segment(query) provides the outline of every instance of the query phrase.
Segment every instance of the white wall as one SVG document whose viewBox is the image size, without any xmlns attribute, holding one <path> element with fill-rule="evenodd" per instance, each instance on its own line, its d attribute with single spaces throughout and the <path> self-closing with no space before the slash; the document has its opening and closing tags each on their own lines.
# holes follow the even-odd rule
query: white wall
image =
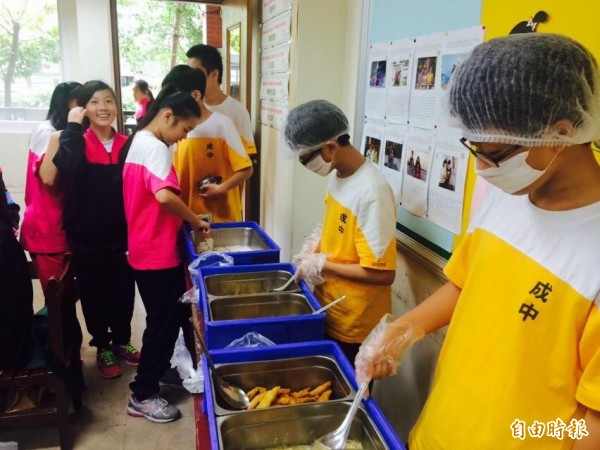
<svg viewBox="0 0 600 450">
<path fill-rule="evenodd" d="M 26 127 L 24 132 L 17 130 L 16 132 L 6 131 L 0 131 L 0 167 L 2 168 L 4 181 L 14 200 L 24 211 L 24 191 L 28 153 L 28 147 L 30 127 Z"/>
<path fill-rule="evenodd" d="M 290 88 L 290 109 L 297 105 L 313 99 L 326 99 L 337 105 L 345 112 L 352 124 L 354 113 L 356 77 L 358 63 L 359 33 L 355 32 L 359 28 L 363 2 L 359 0 L 295 0 L 294 5 L 294 17 L 292 27 L 291 69 Z M 282 248 L 282 261 L 289 261 L 292 255 L 298 251 L 305 238 L 322 219 L 324 211 L 323 199 L 328 179 L 314 174 L 304 168 L 290 156 L 281 151 L 283 141 L 282 130 L 261 126 L 262 173 L 261 182 L 261 224 Z M 358 143 L 361 137 L 353 136 L 354 142 Z"/>
</svg>

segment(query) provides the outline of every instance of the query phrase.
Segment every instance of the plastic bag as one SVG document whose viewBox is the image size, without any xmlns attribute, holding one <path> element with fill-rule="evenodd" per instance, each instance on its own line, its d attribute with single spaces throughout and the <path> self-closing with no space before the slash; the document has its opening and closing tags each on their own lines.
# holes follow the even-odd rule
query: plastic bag
<svg viewBox="0 0 600 450">
<path fill-rule="evenodd" d="M 188 268 L 194 287 L 196 286 L 199 269 L 205 267 L 215 267 L 234 266 L 234 259 L 229 255 L 222 253 L 210 251 L 201 254 L 189 264 Z"/>
<path fill-rule="evenodd" d="M 183 294 L 179 299 L 179 303 L 190 303 L 198 304 L 199 300 L 199 290 L 198 288 L 194 286 Z"/>
<path fill-rule="evenodd" d="M 254 332 L 248 332 L 243 336 L 231 342 L 226 348 L 256 347 L 272 346 L 276 344 L 264 336 L 258 333 Z"/>
<path fill-rule="evenodd" d="M 197 274 L 199 268 L 204 267 L 213 267 L 234 266 L 234 259 L 229 255 L 222 253 L 212 251 L 203 253 L 196 258 L 188 267 L 191 274 L 193 270 Z"/>
<path fill-rule="evenodd" d="M 191 393 L 200 393 L 204 392 L 204 376 L 199 362 L 198 369 L 194 369 L 191 356 L 186 346 L 181 330 L 179 336 L 175 344 L 174 352 L 170 361 L 172 368 L 177 368 L 178 373 L 183 382 L 183 387 Z"/>
</svg>

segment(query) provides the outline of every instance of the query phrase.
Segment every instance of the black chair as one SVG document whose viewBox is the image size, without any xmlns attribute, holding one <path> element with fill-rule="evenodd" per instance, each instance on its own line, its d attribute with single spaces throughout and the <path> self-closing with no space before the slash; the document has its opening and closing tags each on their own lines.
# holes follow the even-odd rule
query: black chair
<svg viewBox="0 0 600 450">
<path fill-rule="evenodd" d="M 46 362 L 45 366 L 37 369 L 13 371 L 0 371 L 0 389 L 19 389 L 44 386 L 48 392 L 54 392 L 53 401 L 49 405 L 43 402 L 37 407 L 20 411 L 0 413 L 0 426 L 8 425 L 12 427 L 27 424 L 35 426 L 42 426 L 50 423 L 58 425 L 60 448 L 66 450 L 73 449 L 72 419 L 69 410 L 71 400 L 75 411 L 80 410 L 82 405 L 82 393 L 84 389 L 83 375 L 80 354 L 82 338 L 81 330 L 76 314 L 76 306 L 78 294 L 70 258 L 60 279 L 54 277 L 49 280 L 46 296 L 47 318 L 37 315 L 33 318 L 33 329 L 39 346 Z"/>
</svg>

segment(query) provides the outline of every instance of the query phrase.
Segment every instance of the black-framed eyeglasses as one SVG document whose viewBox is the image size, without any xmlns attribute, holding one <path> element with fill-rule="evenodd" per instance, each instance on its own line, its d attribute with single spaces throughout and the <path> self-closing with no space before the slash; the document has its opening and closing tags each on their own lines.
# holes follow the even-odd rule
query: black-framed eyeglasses
<svg viewBox="0 0 600 450">
<path fill-rule="evenodd" d="M 492 156 L 482 153 L 477 150 L 477 146 L 473 144 L 464 137 L 459 140 L 462 145 L 469 150 L 469 151 L 474 157 L 479 159 L 489 166 L 499 167 L 499 163 L 522 148 L 522 145 L 514 145 L 503 151 L 497 155 L 492 157 Z"/>
<path fill-rule="evenodd" d="M 302 165 L 306 166 L 317 154 L 323 150 L 323 146 L 318 148 L 306 154 L 299 157 L 299 161 Z"/>
<path fill-rule="evenodd" d="M 323 150 L 324 146 L 321 146 L 298 158 L 301 164 L 305 166 L 320 152 Z M 342 145 L 347 145 L 351 136 L 347 132 L 335 138 L 335 141 Z"/>
</svg>

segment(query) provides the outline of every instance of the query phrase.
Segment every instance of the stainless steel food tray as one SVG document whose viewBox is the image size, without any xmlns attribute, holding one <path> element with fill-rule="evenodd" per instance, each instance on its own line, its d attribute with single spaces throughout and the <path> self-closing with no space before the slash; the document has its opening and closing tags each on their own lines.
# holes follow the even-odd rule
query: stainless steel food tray
<svg viewBox="0 0 600 450">
<path fill-rule="evenodd" d="M 258 361 L 235 363 L 230 363 L 218 365 L 218 372 L 223 378 L 247 391 L 257 386 L 261 386 L 269 389 L 277 385 L 297 391 L 307 387 L 314 388 L 327 381 L 331 381 L 332 396 L 329 401 L 339 401 L 350 400 L 354 397 L 355 392 L 333 356 L 323 355 L 316 355 L 265 361 Z M 214 387 L 214 381 L 211 374 L 210 384 L 213 397 L 215 414 L 220 415 L 238 413 L 239 411 L 231 408 L 223 399 L 219 392 Z M 293 406 L 271 406 L 275 409 L 297 407 Z M 249 413 L 253 411 L 245 411 L 242 413 Z"/>
<path fill-rule="evenodd" d="M 304 295 L 298 293 L 283 292 L 279 293 L 269 293 L 241 296 L 220 297 L 212 299 L 209 303 L 209 307 L 211 320 L 235 320 L 285 316 L 311 314 L 314 310 Z"/>
<path fill-rule="evenodd" d="M 222 450 L 253 450 L 282 445 L 309 445 L 317 438 L 335 429 L 342 421 L 349 409 L 350 402 L 329 402 L 331 403 L 308 404 L 285 408 L 277 408 L 260 410 L 226 416 L 217 417 L 217 423 L 219 443 Z M 364 449 L 374 450 L 389 449 L 382 436 L 365 409 L 361 406 L 358 410 L 349 433 L 349 439 L 361 442 Z"/>
<path fill-rule="evenodd" d="M 270 249 L 269 245 L 264 241 L 255 229 L 248 227 L 237 227 L 233 228 L 211 228 L 210 235 L 214 242 L 214 247 L 237 246 L 245 246 L 249 247 L 248 251 L 266 250 Z M 194 243 L 194 248 L 198 243 L 196 234 L 191 232 L 191 236 Z"/>
<path fill-rule="evenodd" d="M 265 293 L 271 292 L 274 288 L 282 286 L 292 275 L 289 271 L 278 270 L 276 271 L 248 272 L 211 275 L 205 276 L 204 281 L 208 298 L 213 297 L 234 296 Z M 284 292 L 292 292 L 301 290 L 297 283 L 293 282 Z"/>
</svg>

